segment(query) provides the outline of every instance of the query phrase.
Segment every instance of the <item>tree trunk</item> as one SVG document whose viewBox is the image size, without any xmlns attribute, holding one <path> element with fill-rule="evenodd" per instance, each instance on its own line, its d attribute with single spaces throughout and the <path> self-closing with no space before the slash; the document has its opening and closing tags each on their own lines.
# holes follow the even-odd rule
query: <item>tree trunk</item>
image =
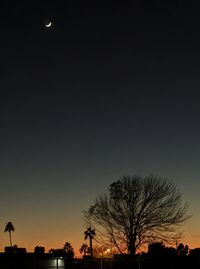
<svg viewBox="0 0 200 269">
<path fill-rule="evenodd" d="M 135 256 L 136 251 L 135 246 L 130 246 L 130 250 L 129 251 L 130 255 Z"/>
<path fill-rule="evenodd" d="M 128 251 L 129 249 L 129 254 L 133 256 L 135 256 L 136 252 L 136 247 L 135 246 L 136 242 L 134 241 L 136 241 L 134 237 L 132 235 L 129 242 Z"/>
<path fill-rule="evenodd" d="M 10 244 L 11 248 L 12 246 L 12 240 L 11 235 L 11 231 L 9 231 Z"/>
<path fill-rule="evenodd" d="M 91 256 L 93 256 L 93 252 L 92 243 L 92 237 L 90 235 L 90 252 Z"/>
</svg>

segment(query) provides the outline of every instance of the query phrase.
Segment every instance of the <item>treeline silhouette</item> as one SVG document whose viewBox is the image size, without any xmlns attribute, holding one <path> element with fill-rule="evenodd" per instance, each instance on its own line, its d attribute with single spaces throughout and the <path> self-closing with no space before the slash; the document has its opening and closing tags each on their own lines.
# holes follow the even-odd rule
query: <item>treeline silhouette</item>
<svg viewBox="0 0 200 269">
<path fill-rule="evenodd" d="M 91 258 L 90 263 L 89 261 L 85 262 L 83 257 L 83 268 L 90 269 L 186 269 L 190 268 L 195 269 L 200 269 L 200 248 L 197 248 L 189 250 L 188 245 L 180 244 L 175 248 L 171 247 L 166 247 L 162 242 L 156 242 L 158 243 L 153 243 L 148 246 L 148 251 L 140 253 L 135 255 L 123 254 L 114 254 L 112 259 L 107 258 L 103 259 L 103 267 L 100 263 L 100 259 Z"/>
<path fill-rule="evenodd" d="M 143 253 L 139 255 L 137 255 L 137 262 L 139 266 L 135 268 L 146 269 L 156 269 L 160 268 L 165 269 L 177 269 L 196 268 L 200 268 L 200 248 L 198 248 L 190 250 L 189 249 L 188 245 L 180 244 L 175 248 L 171 247 L 167 247 L 162 243 L 158 242 L 160 243 L 153 243 L 149 245 L 147 253 Z"/>
<path fill-rule="evenodd" d="M 79 251 L 83 254 L 82 258 L 74 258 L 74 250 L 70 242 L 65 242 L 62 248 L 56 249 L 51 249 L 45 254 L 45 248 L 41 246 L 36 246 L 33 253 L 27 253 L 25 248 L 19 248 L 17 245 L 5 247 L 5 252 L 0 254 L 0 269 L 2 265 L 4 269 L 22 269 L 27 267 L 37 269 L 71 269 L 117 269 L 177 269 L 200 268 L 200 248 L 191 249 L 182 243 L 177 244 L 176 248 L 167 246 L 162 242 L 156 242 L 149 244 L 147 252 L 143 252 L 134 254 L 117 254 L 109 249 L 109 255 L 103 255 L 103 248 L 101 245 L 99 251 L 96 251 L 97 246 L 94 246 L 94 253 L 93 250 L 93 246 L 92 242 L 96 234 L 95 229 L 88 227 L 84 232 L 84 241 L 89 240 L 90 245 L 89 248 L 85 241 Z M 51 265 L 55 263 L 55 267 Z M 57 261 L 62 260 L 62 263 Z"/>
<path fill-rule="evenodd" d="M 133 255 L 127 254 L 113 254 L 111 258 L 102 257 L 96 258 L 90 255 L 83 255 L 82 259 L 75 258 L 69 255 L 62 249 L 52 250 L 48 253 L 44 253 L 44 249 L 40 247 L 36 247 L 34 253 L 16 252 L 7 251 L 0 254 L 0 268 L 9 269 L 23 269 L 27 268 L 42 269 L 109 269 L 184 269 L 189 268 L 196 269 L 200 269 L 200 248 L 197 248 L 189 250 L 188 246 L 181 243 L 176 248 L 170 247 L 166 247 L 161 241 L 156 243 L 153 243 L 148 246 L 148 251 Z M 71 245 L 68 244 L 64 247 L 71 250 Z"/>
</svg>

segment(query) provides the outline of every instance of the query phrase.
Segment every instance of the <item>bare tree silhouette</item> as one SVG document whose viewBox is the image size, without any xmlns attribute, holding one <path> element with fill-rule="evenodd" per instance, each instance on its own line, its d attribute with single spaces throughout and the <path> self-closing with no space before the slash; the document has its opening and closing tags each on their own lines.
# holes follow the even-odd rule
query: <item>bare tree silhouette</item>
<svg viewBox="0 0 200 269">
<path fill-rule="evenodd" d="M 143 178 L 139 176 L 125 177 L 111 184 L 109 187 L 108 193 L 98 197 L 93 205 L 85 213 L 86 222 L 97 230 L 98 230 L 98 235 L 97 240 L 99 239 L 99 235 L 101 235 L 100 239 L 105 244 L 106 242 L 111 244 L 117 248 L 120 253 L 128 253 L 134 255 L 137 249 L 143 244 L 152 242 L 156 239 L 167 243 L 181 237 L 177 230 L 183 222 L 189 218 L 187 214 L 188 204 L 182 202 L 181 194 L 171 180 L 164 178 L 151 175 Z M 90 230 L 88 230 L 86 234 L 90 235 Z"/>
</svg>

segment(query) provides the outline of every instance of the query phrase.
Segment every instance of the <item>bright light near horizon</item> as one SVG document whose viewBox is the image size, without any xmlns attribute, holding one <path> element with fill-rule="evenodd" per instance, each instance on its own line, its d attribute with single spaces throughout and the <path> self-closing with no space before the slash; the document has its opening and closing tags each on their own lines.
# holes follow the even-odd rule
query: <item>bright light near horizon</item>
<svg viewBox="0 0 200 269">
<path fill-rule="evenodd" d="M 111 250 L 110 249 L 109 247 L 107 250 L 107 255 L 109 255 Z"/>
</svg>

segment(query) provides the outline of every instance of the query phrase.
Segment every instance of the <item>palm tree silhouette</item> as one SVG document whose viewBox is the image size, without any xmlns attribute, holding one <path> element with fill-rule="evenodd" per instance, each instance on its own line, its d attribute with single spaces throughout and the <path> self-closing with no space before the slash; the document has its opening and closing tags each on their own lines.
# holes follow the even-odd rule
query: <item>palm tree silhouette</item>
<svg viewBox="0 0 200 269">
<path fill-rule="evenodd" d="M 67 252 L 72 251 L 73 251 L 73 248 L 70 242 L 66 242 L 64 245 L 63 249 Z"/>
<path fill-rule="evenodd" d="M 5 227 L 5 228 L 4 232 L 8 232 L 9 233 L 10 245 L 12 248 L 12 243 L 11 232 L 14 232 L 15 230 L 14 226 L 13 226 L 12 222 L 8 222 Z"/>
<path fill-rule="evenodd" d="M 85 240 L 87 240 L 89 237 L 90 247 L 90 253 L 92 257 L 93 255 L 92 240 L 93 240 L 96 234 L 95 231 L 95 229 L 93 229 L 90 227 L 89 226 L 85 232 L 84 231 L 85 236 Z"/>
<path fill-rule="evenodd" d="M 64 245 L 63 249 L 65 252 L 68 258 L 73 259 L 74 255 L 74 250 L 70 242 L 66 242 Z"/>
<path fill-rule="evenodd" d="M 88 249 L 89 249 L 87 244 L 83 243 L 80 249 L 79 248 L 79 252 L 82 254 L 83 253 L 84 255 L 85 257 L 88 251 Z"/>
</svg>

